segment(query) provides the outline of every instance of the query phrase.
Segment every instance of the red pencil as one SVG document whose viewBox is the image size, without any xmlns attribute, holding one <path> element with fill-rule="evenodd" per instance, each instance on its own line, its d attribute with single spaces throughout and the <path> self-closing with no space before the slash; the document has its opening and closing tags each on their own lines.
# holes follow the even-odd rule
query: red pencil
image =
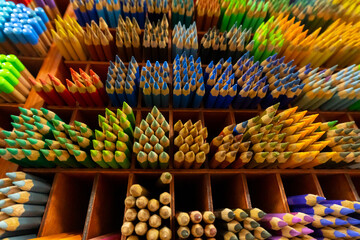
<svg viewBox="0 0 360 240">
<path fill-rule="evenodd" d="M 79 92 L 85 101 L 88 106 L 92 107 L 96 106 L 95 105 L 87 91 L 86 87 L 79 81 L 75 81 L 75 85 L 77 86 Z"/>
<path fill-rule="evenodd" d="M 81 75 L 71 68 L 70 67 L 71 77 L 72 75 L 72 79 L 75 83 L 75 80 L 82 81 L 81 79 Z"/>
<path fill-rule="evenodd" d="M 92 70 L 90 68 L 90 75 L 92 79 L 94 85 L 97 89 L 100 95 L 100 96 L 105 104 L 108 102 L 108 97 L 104 87 L 104 85 L 97 74 Z"/>
<path fill-rule="evenodd" d="M 67 79 L 66 78 L 67 86 L 68 90 L 71 92 L 74 97 L 81 107 L 86 107 L 87 105 L 85 101 L 82 97 L 82 95 L 78 92 L 78 88 L 77 87 L 74 83 Z"/>
<path fill-rule="evenodd" d="M 43 99 L 48 105 L 56 105 L 54 101 L 43 91 L 43 87 L 41 83 L 31 78 L 29 78 L 35 90 Z"/>
<path fill-rule="evenodd" d="M 80 68 L 79 69 L 80 75 L 82 79 L 86 80 L 91 81 L 91 79 L 89 75 L 84 71 Z"/>
<path fill-rule="evenodd" d="M 73 96 L 66 88 L 61 82 L 60 80 L 53 76 L 49 74 L 48 75 L 50 78 L 56 91 L 62 98 L 67 104 L 69 106 L 76 106 L 76 101 Z"/>
<path fill-rule="evenodd" d="M 87 91 L 90 96 L 92 100 L 95 104 L 96 106 L 100 107 L 104 106 L 104 103 L 101 98 L 97 89 L 96 88 L 90 81 L 86 80 L 85 79 L 85 83 Z"/>
<path fill-rule="evenodd" d="M 62 100 L 58 94 L 50 84 L 45 81 L 41 79 L 40 80 L 40 81 L 43 86 L 43 90 L 53 101 L 54 99 L 55 104 L 61 106 L 65 105 L 65 102 Z"/>
</svg>

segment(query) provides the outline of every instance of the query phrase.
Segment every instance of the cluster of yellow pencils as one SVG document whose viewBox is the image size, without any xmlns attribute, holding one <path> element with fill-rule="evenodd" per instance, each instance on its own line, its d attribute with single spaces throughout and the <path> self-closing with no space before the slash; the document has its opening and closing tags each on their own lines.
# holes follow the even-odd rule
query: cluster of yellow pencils
<svg viewBox="0 0 360 240">
<path fill-rule="evenodd" d="M 86 61 L 89 56 L 92 60 L 99 61 L 104 61 L 114 59 L 114 51 L 115 47 L 114 38 L 110 32 L 108 26 L 104 20 L 100 17 L 99 25 L 92 21 L 90 26 L 88 23 L 85 30 L 77 23 L 76 19 L 67 16 L 63 19 L 59 17 L 55 20 L 56 32 L 52 29 L 52 34 L 56 45 L 65 60 Z"/>
</svg>

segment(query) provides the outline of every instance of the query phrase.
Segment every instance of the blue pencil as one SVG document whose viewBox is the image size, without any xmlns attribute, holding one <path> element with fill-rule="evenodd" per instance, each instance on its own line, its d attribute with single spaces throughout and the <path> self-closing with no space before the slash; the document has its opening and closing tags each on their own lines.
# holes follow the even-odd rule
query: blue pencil
<svg viewBox="0 0 360 240">
<path fill-rule="evenodd" d="M 227 83 L 220 91 L 220 92 L 217 98 L 215 103 L 214 108 L 221 108 L 224 103 L 225 100 L 228 94 L 228 90 L 229 86 Z"/>
<path fill-rule="evenodd" d="M 106 81 L 106 91 L 111 101 L 112 105 L 116 107 L 120 106 L 119 100 L 117 98 L 114 87 L 111 85 L 109 81 Z"/>
<path fill-rule="evenodd" d="M 250 87 L 250 85 L 246 85 L 245 88 L 241 89 L 239 93 L 235 98 L 232 105 L 234 107 L 232 108 L 238 109 L 242 106 L 249 93 L 251 85 Z"/>
<path fill-rule="evenodd" d="M 169 90 L 168 86 L 166 82 L 164 82 L 161 89 L 161 107 L 168 107 L 169 103 Z"/>
<path fill-rule="evenodd" d="M 181 97 L 181 87 L 180 83 L 176 83 L 175 87 L 173 91 L 173 106 L 174 108 L 178 108 L 180 107 Z"/>
<path fill-rule="evenodd" d="M 115 81 L 115 90 L 117 98 L 119 101 L 120 105 L 122 105 L 125 100 L 124 88 L 123 87 L 119 81 Z"/>
<path fill-rule="evenodd" d="M 242 108 L 248 108 L 250 105 L 255 99 L 257 95 L 259 89 L 259 85 L 255 85 L 255 87 L 251 89 L 250 90 L 246 100 L 245 101 L 242 105 Z"/>
<path fill-rule="evenodd" d="M 224 104 L 223 102 L 222 108 L 228 108 L 235 97 L 237 93 L 237 87 L 238 85 L 236 84 L 234 85 L 229 89 L 228 94 L 225 99 Z"/>
<path fill-rule="evenodd" d="M 131 107 L 136 107 L 137 103 L 136 94 L 133 88 L 128 82 L 127 80 L 125 83 L 125 90 L 127 102 Z"/>
<path fill-rule="evenodd" d="M 152 100 L 153 105 L 160 107 L 161 105 L 161 100 L 160 91 L 161 91 L 159 86 L 157 82 L 155 82 L 153 87 L 152 90 L 152 98 L 153 102 Z"/>
<path fill-rule="evenodd" d="M 211 90 L 209 95 L 206 101 L 205 107 L 208 108 L 213 108 L 214 105 L 219 94 L 219 84 L 217 83 Z"/>
<path fill-rule="evenodd" d="M 150 86 L 149 83 L 146 82 L 143 89 L 143 93 L 145 105 L 148 107 L 152 107 L 153 105 L 152 98 L 151 93 L 152 95 L 152 91 Z"/>
<path fill-rule="evenodd" d="M 186 84 L 184 86 L 182 90 L 181 97 L 181 102 L 180 104 L 181 108 L 185 108 L 189 106 L 188 105 L 190 100 L 190 86 L 188 82 L 186 82 Z"/>
<path fill-rule="evenodd" d="M 198 88 L 194 97 L 193 106 L 193 108 L 199 108 L 201 104 L 201 102 L 205 94 L 205 85 L 203 84 L 199 87 L 201 88 Z"/>
</svg>

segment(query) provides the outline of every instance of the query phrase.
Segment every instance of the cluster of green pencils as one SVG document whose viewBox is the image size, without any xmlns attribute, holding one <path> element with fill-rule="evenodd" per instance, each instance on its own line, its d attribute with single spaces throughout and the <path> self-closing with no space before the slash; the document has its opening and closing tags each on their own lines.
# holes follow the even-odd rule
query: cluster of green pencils
<svg viewBox="0 0 360 240">
<path fill-rule="evenodd" d="M 183 124 L 181 120 L 178 120 L 174 125 L 174 130 L 175 134 L 174 143 L 178 151 L 174 155 L 174 168 L 183 168 L 187 169 L 191 168 L 198 169 L 203 165 L 206 159 L 206 155 L 209 153 L 210 149 L 209 143 L 206 143 L 206 141 L 208 134 L 207 128 L 203 126 L 201 120 L 199 120 L 193 124 L 191 120 L 189 120 Z"/>
<path fill-rule="evenodd" d="M 126 61 L 130 61 L 133 55 L 137 60 L 142 59 L 142 51 L 140 38 L 141 30 L 135 18 L 133 17 L 131 22 L 130 17 L 126 17 L 125 20 L 120 16 L 118 20 L 118 25 L 116 28 L 116 45 L 118 52 L 119 56 Z"/>
<path fill-rule="evenodd" d="M 348 109 L 351 110 L 356 110 L 356 106 L 359 105 L 360 93 L 358 81 L 359 75 L 359 67 L 355 65 L 350 66 L 333 74 L 337 66 L 318 72 L 318 68 L 314 69 L 310 69 L 310 64 L 301 69 L 303 78 L 302 82 L 305 86 L 301 95 L 294 101 L 294 105 L 298 106 L 301 109 L 313 110 L 320 109 L 324 111 L 339 111 Z"/>
<path fill-rule="evenodd" d="M 210 145 L 211 153 L 214 155 L 210 163 L 210 168 L 224 168 L 230 165 L 231 168 L 294 168 L 299 167 L 305 169 L 320 165 L 326 162 L 340 154 L 340 146 L 329 151 L 330 141 L 326 140 L 328 134 L 337 131 L 331 129 L 341 129 L 353 123 L 344 123 L 335 125 L 337 121 L 323 123 L 314 121 L 318 116 L 318 114 L 305 116 L 307 111 L 296 112 L 297 107 L 287 109 L 277 114 L 276 113 L 279 103 L 268 108 L 260 115 L 236 125 L 232 125 L 225 127 L 218 137 L 214 138 Z M 355 152 L 358 145 L 354 144 L 347 147 L 345 150 L 349 150 L 351 146 Z M 344 161 L 344 157 L 338 161 Z M 355 160 L 354 157 L 350 162 Z"/>
<path fill-rule="evenodd" d="M 176 24 L 180 23 L 184 25 L 188 28 L 193 21 L 194 7 L 194 1 L 192 0 L 174 0 L 173 2 L 172 0 L 171 11 L 171 20 L 172 28 L 174 28 Z"/>
<path fill-rule="evenodd" d="M 251 31 L 244 29 L 240 26 L 239 28 L 235 24 L 228 32 L 220 33 L 218 29 L 214 28 L 208 30 L 202 38 L 200 44 L 200 48 L 199 55 L 203 59 L 204 63 L 208 64 L 212 60 L 216 62 L 220 60 L 220 58 L 227 58 L 232 57 L 233 61 L 238 59 L 247 51 L 252 51 L 254 46 L 254 42 L 250 41 L 251 37 Z"/>
<path fill-rule="evenodd" d="M 149 58 L 152 62 L 159 61 L 164 61 L 168 60 L 169 36 L 168 30 L 169 24 L 166 15 L 164 14 L 162 19 L 157 21 L 157 23 L 151 22 L 147 18 L 145 23 L 145 27 L 143 39 L 143 47 L 144 57 Z"/>
<path fill-rule="evenodd" d="M 168 172 L 163 172 L 158 180 L 155 182 L 149 183 L 156 187 L 156 191 L 150 191 L 140 184 L 134 184 L 129 188 L 130 196 L 126 197 L 124 202 L 125 204 L 126 210 L 124 214 L 124 222 L 121 227 L 121 233 L 128 239 L 138 239 L 142 237 L 148 240 L 157 240 L 155 239 L 168 240 L 173 239 L 170 223 L 170 220 L 173 215 L 170 205 L 171 201 L 171 196 L 169 193 L 169 185 L 172 180 L 172 175 Z M 156 194 L 160 191 L 160 195 Z"/>
<path fill-rule="evenodd" d="M 286 230 L 282 232 L 287 234 L 283 237 L 293 237 L 296 235 L 303 240 L 303 235 L 308 234 L 315 239 L 322 239 L 326 238 L 331 239 L 338 239 L 342 238 L 351 239 L 355 239 L 360 237 L 360 229 L 358 225 L 360 222 L 358 213 L 359 209 L 359 204 L 360 203 L 346 200 L 328 200 L 324 197 L 312 194 L 289 196 L 287 199 L 290 209 L 295 212 L 311 215 L 314 221 L 309 225 L 312 229 L 306 227 L 299 229 L 295 228 Z"/>
<path fill-rule="evenodd" d="M 155 106 L 160 107 L 169 107 L 169 98 L 170 90 L 168 86 L 170 82 L 169 78 L 170 74 L 170 69 L 168 64 L 165 60 L 161 66 L 157 60 L 153 66 L 148 59 L 145 67 L 143 67 L 141 71 L 140 86 L 140 92 L 142 92 L 143 99 L 146 107 L 151 107 Z"/>
<path fill-rule="evenodd" d="M 122 106 L 125 101 L 132 107 L 137 107 L 137 93 L 139 85 L 139 67 L 134 57 L 132 57 L 127 69 L 124 64 L 117 54 L 114 63 L 110 61 L 110 65 L 108 69 L 106 84 L 106 91 L 110 99 L 113 106 Z"/>
<path fill-rule="evenodd" d="M 111 168 L 116 169 L 121 168 L 126 169 L 130 168 L 131 162 L 132 139 L 134 138 L 135 116 L 131 107 L 124 101 L 122 110 L 118 109 L 116 113 L 106 108 L 105 111 L 105 117 L 101 115 L 98 115 L 98 123 L 101 130 L 95 130 L 91 138 L 88 139 L 87 149 L 89 149 L 92 160 L 103 168 Z M 90 142 L 92 139 L 92 148 Z"/>
<path fill-rule="evenodd" d="M 219 1 L 215 0 L 197 0 L 196 3 L 196 17 L 195 15 L 196 24 L 198 31 L 207 31 L 209 28 L 217 26 L 220 15 L 221 14 Z"/>
<path fill-rule="evenodd" d="M 7 55 L 1 54 L 0 57 L 0 102 L 14 103 L 24 103 L 31 89 L 31 85 L 30 82 L 33 77 L 32 75 L 15 55 Z"/>
<path fill-rule="evenodd" d="M 269 2 L 259 1 L 250 1 L 242 0 L 238 1 L 230 0 L 224 0 L 221 4 L 221 14 L 219 19 L 218 26 L 221 32 L 227 31 L 235 24 L 238 26 L 243 25 L 244 28 L 251 29 L 253 33 L 260 25 L 264 20 L 267 14 L 269 6 Z"/>
<path fill-rule="evenodd" d="M 164 169 L 168 168 L 169 164 L 169 156 L 168 154 L 170 145 L 169 134 L 170 127 L 168 123 L 165 118 L 158 109 L 154 106 L 151 111 L 151 112 L 147 114 L 146 119 L 142 119 L 139 126 L 135 127 L 134 132 L 134 138 L 133 151 L 136 155 L 137 162 L 140 167 L 144 169 L 149 168 L 155 169 L 159 168 Z"/>
<path fill-rule="evenodd" d="M 0 206 L 1 210 L 0 215 L 0 235 L 1 239 L 14 239 L 31 239 L 36 237 L 37 230 L 40 226 L 42 218 L 48 199 L 48 195 L 52 186 L 43 179 L 24 172 L 7 172 L 5 178 L 0 179 Z"/>
<path fill-rule="evenodd" d="M 174 60 L 173 69 L 173 87 L 174 85 L 173 94 L 173 108 L 186 108 L 188 107 L 199 108 L 205 93 L 205 87 L 204 83 L 200 57 L 195 61 L 192 55 L 188 58 L 183 53 L 180 58 L 178 54 Z"/>
<path fill-rule="evenodd" d="M 191 55 L 195 57 L 197 56 L 198 46 L 198 42 L 197 31 L 195 22 L 194 22 L 187 28 L 179 22 L 174 28 L 172 32 L 172 56 L 173 60 L 177 55 L 181 55 L 184 53 L 188 58 Z"/>
</svg>

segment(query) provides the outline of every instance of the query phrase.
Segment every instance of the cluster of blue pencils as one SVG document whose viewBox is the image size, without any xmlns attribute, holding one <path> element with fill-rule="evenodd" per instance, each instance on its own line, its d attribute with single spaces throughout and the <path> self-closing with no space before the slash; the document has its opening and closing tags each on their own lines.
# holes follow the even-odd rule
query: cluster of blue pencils
<svg viewBox="0 0 360 240">
<path fill-rule="evenodd" d="M 176 56 L 173 65 L 173 87 L 174 85 L 173 94 L 173 108 L 186 108 L 188 107 L 199 108 L 205 93 L 205 87 L 203 77 L 203 72 L 201 66 L 201 61 L 200 57 L 195 61 L 192 55 L 188 58 L 184 54 L 179 57 L 179 55 Z"/>
<path fill-rule="evenodd" d="M 295 66 L 292 66 L 292 61 L 284 64 L 284 58 L 278 59 L 276 54 L 268 58 L 261 62 L 254 62 L 254 58 L 250 56 L 250 52 L 246 52 L 233 66 L 230 58 L 225 61 L 222 59 L 215 65 L 212 61 L 207 67 L 204 74 L 204 79 L 206 83 L 206 102 L 205 107 L 210 108 L 227 108 L 231 102 L 233 107 L 237 109 L 256 109 L 259 103 L 263 109 L 276 103 L 280 102 L 281 107 L 285 107 L 301 93 L 304 86 L 299 78 L 300 71 L 295 72 Z"/>
<path fill-rule="evenodd" d="M 172 32 L 172 58 L 174 59 L 176 55 L 182 55 L 184 52 L 186 57 L 190 57 L 190 55 L 194 56 L 195 58 L 197 55 L 198 47 L 198 43 L 197 32 L 196 23 L 194 22 L 187 28 L 179 22 L 178 23 L 174 28 Z"/>
<path fill-rule="evenodd" d="M 125 100 L 131 107 L 136 107 L 137 103 L 137 91 L 139 83 L 139 67 L 134 57 L 132 57 L 127 69 L 124 64 L 118 56 L 116 56 L 114 64 L 111 60 L 108 69 L 106 84 L 106 91 L 110 99 L 113 106 L 121 106 Z"/>
<path fill-rule="evenodd" d="M 161 66 L 157 60 L 153 66 L 148 59 L 145 67 L 142 67 L 141 73 L 140 84 L 140 90 L 143 94 L 146 107 L 151 107 L 155 106 L 160 107 L 168 107 L 169 103 L 169 86 L 168 88 L 169 80 L 169 73 L 170 69 L 166 60 Z"/>
<path fill-rule="evenodd" d="M 140 28 L 144 28 L 145 19 L 147 6 L 145 0 L 124 0 L 126 1 L 118 0 L 111 1 L 103 0 L 70 0 L 75 13 L 78 22 L 81 26 L 85 26 L 87 22 L 89 25 L 93 19 L 98 24 L 101 16 L 111 28 L 115 28 L 117 25 L 119 16 L 122 16 L 124 18 L 129 17 L 130 19 L 135 18 L 139 24 Z"/>
</svg>

